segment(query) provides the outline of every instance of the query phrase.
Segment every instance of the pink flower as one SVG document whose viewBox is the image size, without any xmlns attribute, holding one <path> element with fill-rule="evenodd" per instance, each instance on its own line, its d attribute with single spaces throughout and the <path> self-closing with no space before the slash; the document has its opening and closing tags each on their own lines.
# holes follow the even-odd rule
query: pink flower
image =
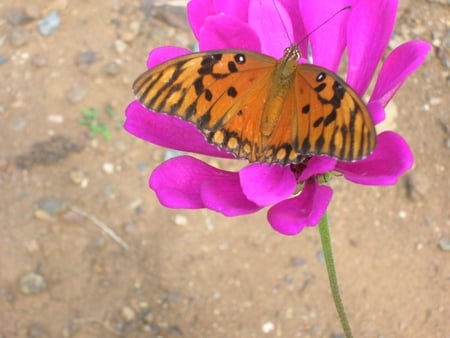
<svg viewBox="0 0 450 338">
<path fill-rule="evenodd" d="M 298 234 L 305 226 L 313 226 L 317 224 L 326 210 L 333 192 L 329 186 L 317 184 L 317 176 L 334 170 L 342 173 L 345 178 L 356 183 L 368 185 L 382 185 L 395 184 L 400 176 L 413 165 L 413 156 L 409 147 L 403 138 L 394 132 L 386 131 L 378 135 L 376 148 L 370 156 L 363 160 L 355 162 L 344 162 L 321 156 L 312 157 L 302 169 L 277 165 L 249 164 L 237 173 L 218 169 L 190 156 L 182 156 L 165 161 L 152 172 L 150 179 L 150 185 L 163 205 L 173 208 L 207 208 L 229 216 L 249 214 L 268 206 L 268 220 L 274 229 L 286 235 Z M 188 16 L 201 50 L 232 48 L 251 50 L 281 58 L 283 51 L 293 41 L 299 41 L 344 6 L 354 3 L 351 10 L 342 12 L 309 36 L 313 62 L 336 72 L 345 47 L 348 53 L 348 68 L 347 81 L 359 95 L 363 95 L 367 88 L 386 48 L 393 29 L 398 5 L 397 0 L 349 0 L 308 0 L 304 1 L 278 0 L 273 1 L 245 0 L 216 1 L 212 0 L 192 0 L 188 5 Z M 135 136 L 164 147 L 225 158 L 234 158 L 231 154 L 221 151 L 206 142 L 204 137 L 195 126 L 175 117 L 149 111 L 135 101 L 127 107 L 125 129 Z M 385 117 L 384 108 L 408 75 L 423 63 L 430 48 L 429 44 L 422 41 L 410 41 L 398 47 L 388 55 L 378 76 L 375 88 L 368 103 L 374 122 L 378 125 Z M 189 51 L 174 47 L 162 47 L 152 51 L 147 62 L 148 68 Z M 307 40 L 300 45 L 303 55 L 307 55 Z M 301 193 L 296 195 L 298 184 L 304 184 Z"/>
</svg>

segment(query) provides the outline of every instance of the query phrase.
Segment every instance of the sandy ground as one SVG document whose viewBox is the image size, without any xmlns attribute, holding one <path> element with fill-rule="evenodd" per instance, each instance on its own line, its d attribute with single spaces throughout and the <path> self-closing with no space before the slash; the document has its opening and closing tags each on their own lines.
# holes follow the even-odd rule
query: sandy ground
<svg viewBox="0 0 450 338">
<path fill-rule="evenodd" d="M 134 98 L 129 87 L 136 76 L 144 69 L 147 52 L 157 46 L 172 44 L 190 47 L 194 42 L 184 17 L 184 8 L 155 6 L 152 1 L 87 0 L 70 2 L 66 0 L 43 1 L 5 0 L 0 3 L 0 115 L 2 119 L 0 150 L 0 337 L 79 337 L 340 337 L 341 330 L 330 295 L 317 228 L 309 228 L 296 237 L 285 237 L 273 231 L 267 223 L 265 211 L 247 217 L 229 218 L 204 210 L 170 210 L 160 206 L 146 184 L 150 173 L 167 154 L 165 150 L 136 139 L 121 129 L 126 105 Z M 402 0 L 392 45 L 415 38 L 432 41 L 435 48 L 424 65 L 402 86 L 389 110 L 388 129 L 395 129 L 408 140 L 415 154 L 415 166 L 396 186 L 372 187 L 354 185 L 337 176 L 330 183 L 335 192 L 329 211 L 335 254 L 343 295 L 356 337 L 450 337 L 449 164 L 450 134 L 449 106 L 450 8 L 446 1 Z M 38 29 L 39 21 L 54 10 L 59 12 L 61 23 L 54 33 L 45 37 Z M 103 231 L 105 227 L 117 235 L 115 239 Z M 228 162 L 219 162 L 220 167 L 229 168 Z"/>
</svg>

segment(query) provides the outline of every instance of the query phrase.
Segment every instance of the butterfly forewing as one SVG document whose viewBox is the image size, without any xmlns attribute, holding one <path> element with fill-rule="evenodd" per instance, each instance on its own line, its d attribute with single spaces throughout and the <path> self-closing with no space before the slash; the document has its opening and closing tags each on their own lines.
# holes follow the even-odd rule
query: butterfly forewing
<svg viewBox="0 0 450 338">
<path fill-rule="evenodd" d="M 359 96 L 338 76 L 322 68 L 311 65 L 293 65 L 292 80 L 280 79 L 286 74 L 279 67 L 293 61 L 285 59 L 278 60 L 262 54 L 239 50 L 220 50 L 180 56 L 150 69 L 137 78 L 133 85 L 133 89 L 139 101 L 148 109 L 177 116 L 195 124 L 205 135 L 208 141 L 235 154 L 239 158 L 245 158 L 252 162 L 279 163 L 283 165 L 300 162 L 307 155 L 326 155 L 343 160 L 352 161 L 363 158 L 372 152 L 375 145 L 375 132 L 369 112 Z"/>
</svg>

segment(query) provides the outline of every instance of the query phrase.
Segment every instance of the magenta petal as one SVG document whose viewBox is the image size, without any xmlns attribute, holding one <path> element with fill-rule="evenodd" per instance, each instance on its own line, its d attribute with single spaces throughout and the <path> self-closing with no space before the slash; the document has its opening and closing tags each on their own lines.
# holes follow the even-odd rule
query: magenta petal
<svg viewBox="0 0 450 338">
<path fill-rule="evenodd" d="M 234 158 L 234 156 L 224 151 L 221 151 L 214 146 L 207 143 L 204 136 L 201 133 L 194 125 L 176 117 L 150 111 L 145 108 L 137 101 L 133 101 L 126 109 L 126 119 L 124 125 L 125 130 L 134 135 L 151 143 L 168 148 L 219 157 L 230 158 Z"/>
<path fill-rule="evenodd" d="M 347 42 L 346 37 L 346 28 L 350 10 L 347 10 L 338 14 L 328 22 L 325 21 L 333 16 L 333 15 L 346 6 L 351 5 L 353 1 L 347 0 L 335 0 L 331 1 L 327 0 L 311 0 L 309 1 L 299 1 L 300 9 L 302 17 L 307 33 L 312 33 L 309 37 L 311 44 L 312 55 L 314 64 L 319 65 L 335 72 L 337 71 L 341 57 Z"/>
<path fill-rule="evenodd" d="M 216 15 L 214 16 L 209 16 L 200 31 L 199 38 L 199 42 L 200 50 L 230 49 L 231 48 L 249 50 L 259 52 L 260 50 L 260 42 L 258 37 L 254 30 L 246 23 L 233 16 L 223 15 Z"/>
<path fill-rule="evenodd" d="M 283 51 L 293 42 L 293 29 L 290 16 L 282 5 L 276 1 L 250 1 L 248 23 L 254 30 L 259 37 L 261 37 L 261 52 L 265 54 L 270 55 L 278 59 L 283 57 Z"/>
<path fill-rule="evenodd" d="M 319 223 L 320 220 L 327 208 L 332 196 L 332 189 L 324 185 L 320 185 L 315 181 L 312 182 L 308 181 L 305 185 L 302 191 L 298 196 L 281 202 L 273 206 L 268 212 L 268 219 L 272 227 L 277 231 L 286 235 L 294 235 L 300 232 L 306 226 L 313 226 Z"/>
<path fill-rule="evenodd" d="M 147 61 L 147 68 L 151 68 L 168 60 L 179 56 L 192 53 L 193 52 L 185 48 L 170 46 L 165 46 L 163 47 L 159 47 L 152 50 L 149 54 Z"/>
<path fill-rule="evenodd" d="M 248 18 L 248 12 L 249 4 L 250 0 L 229 1 L 219 0 L 214 0 L 216 14 L 223 14 L 237 17 L 239 19 L 242 21 L 247 22 Z"/>
<path fill-rule="evenodd" d="M 378 101 L 370 101 L 367 105 L 369 111 L 372 117 L 373 123 L 376 125 L 385 120 L 386 113 L 382 104 Z"/>
<path fill-rule="evenodd" d="M 347 38 L 348 46 L 348 72 L 347 81 L 360 96 L 366 91 L 382 55 L 386 48 L 394 26 L 398 4 L 398 0 L 359 0 L 352 9 L 349 17 Z"/>
<path fill-rule="evenodd" d="M 248 200 L 244 194 L 241 187 L 238 173 L 228 173 L 233 175 L 221 176 L 217 176 L 217 178 L 208 180 L 202 184 L 202 199 L 207 208 L 223 214 L 226 216 L 238 216 L 253 213 L 261 209 L 261 207 Z"/>
<path fill-rule="evenodd" d="M 356 183 L 367 185 L 388 185 L 395 184 L 400 176 L 412 167 L 413 163 L 413 155 L 408 145 L 404 139 L 396 133 L 390 131 L 386 131 L 378 135 L 376 148 L 372 155 L 363 160 L 355 162 L 338 162 L 336 166 L 336 170 L 343 173 L 345 178 Z"/>
<path fill-rule="evenodd" d="M 187 16 L 193 32 L 198 41 L 200 33 L 200 31 L 207 17 L 213 15 L 217 14 L 215 10 L 214 0 L 191 0 L 187 5 Z"/>
<path fill-rule="evenodd" d="M 386 106 L 389 101 L 407 77 L 425 61 L 427 53 L 431 50 L 431 46 L 428 42 L 422 41 L 410 41 L 403 44 L 391 52 L 384 62 L 378 77 L 377 82 L 371 97 L 371 101 L 377 101 L 381 103 L 381 105 Z"/>
<path fill-rule="evenodd" d="M 278 165 L 269 166 L 269 165 L 253 164 L 247 166 L 240 171 L 239 174 L 242 189 L 246 197 L 250 200 L 261 206 L 266 206 L 280 201 L 290 196 L 295 192 L 296 186 L 296 179 L 289 167 L 285 167 Z"/>
<path fill-rule="evenodd" d="M 227 176 L 231 177 L 232 173 L 227 173 L 212 167 L 194 158 L 187 156 L 181 156 L 166 161 L 161 164 L 152 172 L 149 183 L 151 189 L 155 191 L 161 204 L 167 207 L 174 208 L 201 208 L 205 207 L 201 194 L 201 187 L 206 181 L 215 179 L 219 176 Z"/>
<path fill-rule="evenodd" d="M 306 167 L 298 178 L 299 182 L 307 180 L 310 177 L 321 174 L 324 174 L 330 171 L 334 170 L 337 160 L 326 156 L 315 156 L 308 160 Z"/>
</svg>

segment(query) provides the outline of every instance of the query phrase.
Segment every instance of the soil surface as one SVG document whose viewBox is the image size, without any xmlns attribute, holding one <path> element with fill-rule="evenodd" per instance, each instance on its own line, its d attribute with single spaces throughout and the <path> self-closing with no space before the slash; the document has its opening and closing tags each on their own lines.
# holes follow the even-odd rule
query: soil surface
<svg viewBox="0 0 450 338">
<path fill-rule="evenodd" d="M 150 171 L 172 153 L 134 138 L 122 129 L 125 106 L 134 99 L 130 87 L 135 77 L 145 69 L 146 55 L 152 48 L 169 44 L 192 48 L 195 43 L 186 20 L 183 2 L 130 1 L 5 0 L 0 3 L 0 114 L 2 119 L 0 150 L 0 338 L 104 337 L 342 337 L 342 331 L 332 302 L 317 227 L 308 228 L 296 237 L 284 237 L 271 229 L 266 219 L 266 210 L 247 217 L 230 218 L 205 210 L 170 210 L 161 206 L 147 184 Z M 389 107 L 389 120 L 383 127 L 396 130 L 409 142 L 415 155 L 415 166 L 396 185 L 384 187 L 358 186 L 336 175 L 330 183 L 335 192 L 328 213 L 341 288 L 355 337 L 450 337 L 450 223 L 449 219 L 450 83 L 450 10 L 449 1 L 402 0 L 390 48 L 412 39 L 429 40 L 434 47 L 425 64 L 408 79 Z M 222 168 L 231 168 L 228 161 L 214 162 Z"/>
</svg>

